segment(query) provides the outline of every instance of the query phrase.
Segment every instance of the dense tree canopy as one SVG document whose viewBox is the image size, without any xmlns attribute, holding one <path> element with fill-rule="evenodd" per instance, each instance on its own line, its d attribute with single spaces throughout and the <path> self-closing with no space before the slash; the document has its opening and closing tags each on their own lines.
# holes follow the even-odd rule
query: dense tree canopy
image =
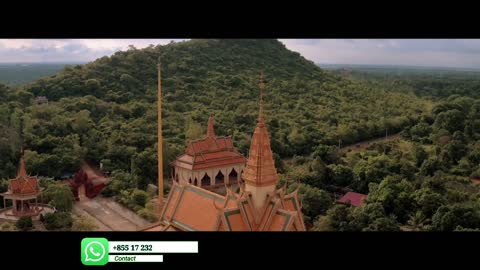
<svg viewBox="0 0 480 270">
<path fill-rule="evenodd" d="M 348 74 L 323 70 L 275 40 L 193 40 L 162 46 L 152 46 L 139 50 L 134 48 L 82 65 L 69 66 L 53 76 L 43 78 L 18 89 L 0 85 L 0 173 L 0 179 L 6 179 L 14 176 L 22 145 L 29 173 L 53 177 L 77 170 L 83 160 L 102 164 L 106 170 L 112 171 L 112 182 L 102 193 L 111 196 L 143 217 L 153 221 L 155 217 L 147 187 L 157 179 L 157 107 L 157 58 L 162 58 L 164 162 L 164 175 L 169 177 L 169 163 L 183 152 L 188 142 L 204 136 L 209 115 L 214 114 L 217 135 L 231 135 L 238 150 L 247 155 L 258 112 L 259 87 L 258 76 L 261 70 L 266 75 L 265 116 L 275 160 L 281 180 L 279 186 L 287 183 L 290 192 L 298 187 L 306 222 L 316 230 L 361 231 L 432 230 L 472 230 L 480 228 L 479 186 L 470 180 L 480 178 L 480 104 L 477 78 L 468 72 L 463 73 L 383 71 L 354 71 Z M 49 229 L 85 228 L 90 226 L 72 218 L 68 211 L 71 207 L 71 196 L 63 186 L 50 182 L 44 196 L 61 212 L 44 217 Z M 368 199 L 362 207 L 334 204 L 335 199 L 349 190 L 369 194 Z M 338 147 L 397 133 L 401 134 L 401 138 L 373 144 L 344 152 L 338 151 Z M 47 96 L 49 105 L 34 105 L 33 98 L 37 96 Z M 0 180 L 0 192 L 6 189 L 7 180 Z"/>
</svg>

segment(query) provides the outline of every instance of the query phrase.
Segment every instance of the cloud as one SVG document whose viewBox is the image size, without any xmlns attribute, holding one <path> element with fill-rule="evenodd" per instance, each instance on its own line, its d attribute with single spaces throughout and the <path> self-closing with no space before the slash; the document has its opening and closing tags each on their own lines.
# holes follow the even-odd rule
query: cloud
<svg viewBox="0 0 480 270">
<path fill-rule="evenodd" d="M 153 44 L 167 44 L 172 40 L 158 39 L 67 39 L 0 39 L 0 62 L 85 62 L 92 61 L 103 56 L 109 56 L 120 50 L 126 50 L 130 44 L 138 48 L 143 48 Z"/>
<path fill-rule="evenodd" d="M 443 66 L 480 68 L 480 39 L 281 39 L 287 48 L 301 53 L 304 57 L 317 63 L 360 64 Z M 171 39 L 0 39 L 0 62 L 88 62 L 103 56 L 109 56 L 120 50 L 126 50 L 130 44 L 137 48 L 143 48 L 151 45 L 165 44 L 169 43 Z M 177 39 L 173 41 L 181 41 L 186 39 Z"/>
<path fill-rule="evenodd" d="M 360 64 L 395 65 L 426 66 L 459 67 L 480 68 L 480 39 L 364 39 L 314 39 L 312 40 L 281 40 L 288 48 L 300 53 L 305 57 L 317 63 Z"/>
</svg>

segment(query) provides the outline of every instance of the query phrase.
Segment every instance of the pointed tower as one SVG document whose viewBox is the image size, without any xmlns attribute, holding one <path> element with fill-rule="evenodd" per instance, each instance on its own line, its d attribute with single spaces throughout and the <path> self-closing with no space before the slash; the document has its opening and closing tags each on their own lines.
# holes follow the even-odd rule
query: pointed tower
<svg viewBox="0 0 480 270">
<path fill-rule="evenodd" d="M 26 179 L 28 176 L 26 171 L 25 164 L 23 157 L 21 157 L 19 164 L 19 168 L 17 174 L 17 178 L 19 178 Z"/>
<path fill-rule="evenodd" d="M 213 115 L 211 114 L 208 120 L 207 135 L 207 137 L 210 137 L 215 138 L 214 126 L 214 122 Z"/>
<path fill-rule="evenodd" d="M 260 209 L 264 206 L 268 194 L 274 191 L 278 181 L 278 177 L 274 162 L 273 155 L 271 149 L 269 135 L 264 122 L 264 110 L 263 93 L 264 89 L 263 72 L 260 76 L 260 109 L 256 128 L 252 137 L 248 160 L 242 175 L 242 178 L 245 182 L 245 190 L 251 193 L 255 208 Z"/>
</svg>

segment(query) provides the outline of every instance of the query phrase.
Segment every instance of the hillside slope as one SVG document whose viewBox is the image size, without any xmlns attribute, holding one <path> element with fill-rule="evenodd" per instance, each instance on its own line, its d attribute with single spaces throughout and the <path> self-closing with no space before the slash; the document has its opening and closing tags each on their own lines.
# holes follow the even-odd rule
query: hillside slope
<svg viewBox="0 0 480 270">
<path fill-rule="evenodd" d="M 336 145 L 340 139 L 342 143 L 350 143 L 384 134 L 386 126 L 393 133 L 427 112 L 430 106 L 428 102 L 409 94 L 389 92 L 338 77 L 321 69 L 295 52 L 290 51 L 278 40 L 194 40 L 120 52 L 110 57 L 104 57 L 90 63 L 67 68 L 53 76 L 39 80 L 25 87 L 25 91 L 36 95 L 46 95 L 52 102 L 47 106 L 25 108 L 23 132 L 31 171 L 54 176 L 67 169 L 74 169 L 79 159 L 102 161 L 108 169 L 120 169 L 132 172 L 142 184 L 155 180 L 156 144 L 156 63 L 159 56 L 162 60 L 162 74 L 164 99 L 163 108 L 166 164 L 183 150 L 187 140 L 203 136 L 208 116 L 212 113 L 215 117 L 217 135 L 232 135 L 239 150 L 246 153 L 258 112 L 258 74 L 263 70 L 266 78 L 265 116 L 272 139 L 272 148 L 279 157 L 310 154 L 321 145 Z"/>
</svg>

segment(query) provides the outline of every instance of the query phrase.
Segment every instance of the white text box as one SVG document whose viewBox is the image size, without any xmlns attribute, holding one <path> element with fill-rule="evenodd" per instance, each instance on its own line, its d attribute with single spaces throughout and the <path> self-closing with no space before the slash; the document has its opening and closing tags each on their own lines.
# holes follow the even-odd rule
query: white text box
<svg viewBox="0 0 480 270">
<path fill-rule="evenodd" d="M 163 255 L 109 255 L 109 262 L 163 262 Z"/>
<path fill-rule="evenodd" d="M 109 241 L 109 253 L 198 253 L 198 241 Z"/>
</svg>

